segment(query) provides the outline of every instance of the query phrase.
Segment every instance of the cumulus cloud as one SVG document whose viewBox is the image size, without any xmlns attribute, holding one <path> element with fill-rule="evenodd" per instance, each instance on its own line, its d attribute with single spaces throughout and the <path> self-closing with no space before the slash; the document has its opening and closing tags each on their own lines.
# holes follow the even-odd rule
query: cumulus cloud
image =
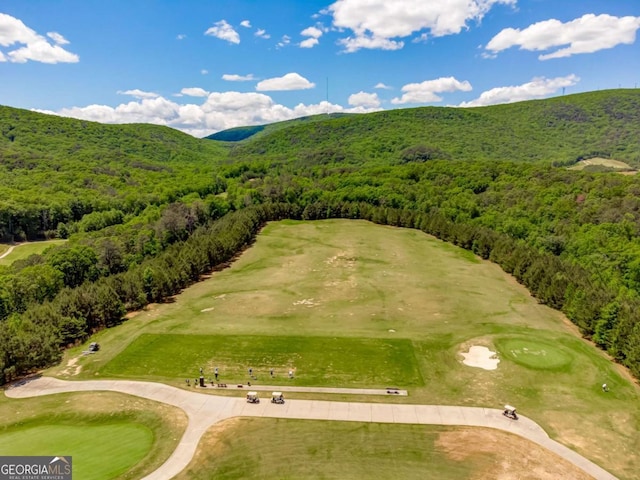
<svg viewBox="0 0 640 480">
<path fill-rule="evenodd" d="M 186 38 L 188 36 L 185 34 L 178 34 L 176 37 L 177 40 L 182 40 Z"/>
<path fill-rule="evenodd" d="M 143 99 L 147 99 L 156 98 L 160 96 L 159 94 L 152 92 L 143 91 L 139 89 L 132 89 L 134 90 L 119 91 L 116 93 L 123 95 L 127 95 L 132 96 L 136 98 Z"/>
<path fill-rule="evenodd" d="M 49 64 L 64 63 L 76 63 L 80 60 L 77 55 L 66 50 L 60 46 L 70 43 L 62 35 L 56 32 L 50 32 L 46 34 L 54 43 L 53 45 L 44 37 L 25 25 L 21 20 L 6 14 L 0 13 L 0 46 L 9 47 L 16 44 L 22 46 L 4 53 L 0 53 L 0 61 L 7 61 L 17 63 L 24 63 L 30 60 Z"/>
<path fill-rule="evenodd" d="M 195 97 L 204 97 L 208 96 L 209 92 L 201 88 L 197 87 L 190 87 L 186 88 L 183 88 L 180 93 L 183 95 Z"/>
<path fill-rule="evenodd" d="M 473 86 L 466 80 L 461 82 L 453 77 L 442 77 L 437 79 L 425 81 L 421 83 L 414 83 L 408 84 L 402 87 L 403 96 L 391 99 L 392 104 L 402 104 L 425 103 L 438 102 L 442 100 L 438 93 L 446 92 L 465 91 L 471 91 Z"/>
<path fill-rule="evenodd" d="M 169 126 L 198 137 L 202 137 L 217 131 L 240 126 L 263 124 L 286 120 L 303 116 L 337 112 L 364 113 L 374 110 L 360 105 L 346 109 L 341 106 L 323 101 L 317 104 L 306 105 L 301 103 L 292 108 L 274 102 L 272 98 L 264 94 L 252 92 L 247 93 L 231 92 L 212 92 L 200 103 L 179 104 L 161 97 L 147 98 L 113 107 L 104 105 L 93 105 L 63 109 L 57 112 L 47 111 L 43 112 L 105 123 L 150 123 Z"/>
<path fill-rule="evenodd" d="M 288 73 L 281 77 L 266 79 L 258 83 L 256 87 L 256 91 L 282 91 L 297 90 L 310 89 L 315 87 L 315 84 L 311 82 L 297 73 Z"/>
<path fill-rule="evenodd" d="M 575 85 L 581 80 L 576 75 L 572 74 L 571 75 L 549 79 L 543 77 L 539 78 L 534 78 L 531 82 L 516 86 L 497 87 L 484 92 L 476 99 L 468 102 L 464 102 L 459 105 L 461 107 L 472 107 L 515 102 L 533 99 L 544 98 L 556 92 L 563 88 Z"/>
<path fill-rule="evenodd" d="M 203 75 L 207 75 L 209 73 L 208 70 L 204 69 L 203 69 L 199 72 Z"/>
<path fill-rule="evenodd" d="M 251 24 L 249 20 L 243 20 L 240 24 L 241 26 L 247 28 L 251 28 Z"/>
<path fill-rule="evenodd" d="M 373 87 L 376 89 L 382 89 L 391 90 L 393 87 L 387 85 L 381 82 L 379 83 L 378 83 Z"/>
<path fill-rule="evenodd" d="M 504 29 L 491 39 L 485 49 L 494 55 L 513 46 L 519 46 L 521 50 L 536 51 L 555 50 L 537 57 L 541 60 L 566 57 L 576 54 L 591 53 L 601 50 L 612 48 L 620 44 L 633 44 L 636 37 L 636 32 L 640 27 L 640 17 L 627 16 L 623 17 L 617 17 L 605 14 L 599 15 L 587 14 L 579 18 L 565 23 L 552 19 L 533 24 L 522 30 L 511 28 Z"/>
<path fill-rule="evenodd" d="M 301 48 L 311 48 L 319 43 L 319 38 L 323 35 L 323 31 L 316 27 L 312 26 L 301 31 L 300 34 L 303 36 L 309 37 L 301 42 L 300 45 Z"/>
<path fill-rule="evenodd" d="M 348 104 L 356 107 L 375 108 L 380 107 L 381 102 L 376 93 L 368 93 L 361 91 L 357 93 L 350 95 L 348 99 Z"/>
<path fill-rule="evenodd" d="M 344 46 L 346 52 L 354 52 L 362 48 L 373 49 L 396 50 L 404 47 L 404 42 L 392 39 L 408 37 L 417 32 L 423 34 L 426 29 L 431 37 L 436 37 L 459 33 L 468 26 L 468 21 L 480 21 L 495 4 L 515 5 L 517 0 L 442 0 L 436 1 L 414 0 L 338 0 L 329 6 L 327 12 L 333 16 L 333 23 L 336 28 L 351 30 L 354 35 L 343 39 L 338 43 Z"/>
<path fill-rule="evenodd" d="M 223 74 L 221 78 L 226 81 L 232 81 L 236 82 L 247 81 L 251 81 L 255 80 L 255 78 L 253 74 L 244 75 L 230 74 Z"/>
<path fill-rule="evenodd" d="M 205 35 L 212 36 L 220 39 L 225 40 L 230 43 L 236 44 L 240 44 L 240 37 L 237 31 L 229 24 L 223 19 L 223 20 L 217 22 L 211 27 L 205 31 Z"/>
<path fill-rule="evenodd" d="M 254 35 L 257 37 L 265 39 L 269 39 L 272 37 L 263 29 L 258 29 L 255 33 Z"/>
</svg>

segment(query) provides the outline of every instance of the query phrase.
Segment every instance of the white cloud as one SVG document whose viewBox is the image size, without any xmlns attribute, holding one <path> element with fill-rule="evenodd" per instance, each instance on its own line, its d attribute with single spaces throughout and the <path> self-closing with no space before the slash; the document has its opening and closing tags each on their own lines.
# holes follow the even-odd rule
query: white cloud
<svg viewBox="0 0 640 480">
<path fill-rule="evenodd" d="M 201 88 L 197 87 L 190 87 L 186 88 L 183 88 L 180 93 L 184 95 L 195 97 L 205 97 L 209 95 L 209 92 Z"/>
<path fill-rule="evenodd" d="M 434 37 L 460 33 L 467 26 L 468 21 L 480 21 L 487 12 L 496 4 L 515 5 L 517 0 L 392 0 L 338 0 L 329 6 L 327 12 L 333 16 L 333 23 L 336 28 L 352 30 L 354 35 L 340 41 L 347 52 L 354 52 L 362 48 L 394 50 L 404 47 L 404 43 L 393 39 L 408 37 L 416 32 L 421 33 L 426 29 Z"/>
<path fill-rule="evenodd" d="M 226 81 L 232 81 L 236 82 L 247 81 L 251 81 L 255 80 L 255 78 L 253 74 L 244 75 L 230 74 L 223 74 L 221 78 Z"/>
<path fill-rule="evenodd" d="M 319 43 L 319 38 L 323 35 L 323 31 L 316 27 L 312 26 L 301 31 L 300 34 L 303 36 L 309 37 L 301 42 L 299 46 L 302 48 L 311 48 Z"/>
<path fill-rule="evenodd" d="M 291 39 L 288 35 L 284 35 L 281 40 L 277 45 L 278 47 L 282 47 L 286 46 L 290 44 Z"/>
<path fill-rule="evenodd" d="M 176 37 L 177 40 L 182 40 L 186 38 L 188 36 L 185 34 L 178 34 Z"/>
<path fill-rule="evenodd" d="M 568 57 L 575 54 L 592 53 L 600 50 L 612 48 L 620 44 L 634 44 L 636 32 L 640 27 L 640 17 L 617 17 L 605 14 L 599 15 L 587 14 L 579 18 L 566 23 L 553 19 L 535 23 L 522 30 L 510 28 L 504 29 L 491 39 L 485 48 L 494 54 L 514 46 L 519 46 L 521 50 L 536 51 L 552 50 L 561 47 L 565 47 L 537 57 L 541 60 L 556 58 Z"/>
<path fill-rule="evenodd" d="M 5 62 L 7 61 L 6 58 L 2 52 L 0 52 L 0 62 Z"/>
<path fill-rule="evenodd" d="M 380 107 L 381 102 L 376 93 L 368 93 L 361 91 L 357 93 L 350 95 L 348 99 L 348 104 L 357 107 L 376 108 Z"/>
<path fill-rule="evenodd" d="M 65 45 L 70 43 L 69 41 L 65 39 L 62 35 L 56 32 L 48 32 L 46 35 L 56 43 L 56 44 L 61 45 Z"/>
<path fill-rule="evenodd" d="M 302 48 L 312 48 L 316 45 L 320 43 L 319 42 L 317 38 L 309 38 L 303 41 L 298 45 Z"/>
<path fill-rule="evenodd" d="M 77 63 L 79 60 L 79 56 L 64 49 L 60 45 L 69 43 L 63 36 L 55 32 L 50 32 L 47 34 L 56 44 L 52 45 L 44 36 L 40 35 L 25 25 L 22 21 L 7 14 L 0 13 L 0 45 L 6 47 L 16 44 L 23 45 L 2 55 L 2 59 L 16 63 L 24 63 L 30 60 L 49 64 L 64 63 Z"/>
<path fill-rule="evenodd" d="M 405 85 L 401 90 L 405 93 L 400 97 L 391 99 L 392 104 L 425 103 L 438 102 L 443 99 L 436 93 L 462 91 L 471 91 L 473 86 L 467 81 L 460 81 L 452 77 L 442 77 L 437 79 L 425 81 L 421 83 L 413 83 Z"/>
<path fill-rule="evenodd" d="M 364 48 L 365 49 L 398 50 L 404 48 L 404 42 L 391 40 L 386 38 L 371 36 L 365 34 L 354 37 L 348 37 L 344 39 L 341 39 L 337 42 L 344 47 L 345 52 L 352 53 Z"/>
<path fill-rule="evenodd" d="M 381 83 L 377 83 L 374 87 L 376 89 L 384 89 L 389 90 L 393 89 L 393 87 L 385 85 L 384 83 L 380 82 Z"/>
<path fill-rule="evenodd" d="M 209 72 L 208 70 L 204 69 L 203 69 L 199 72 L 203 75 L 207 75 Z"/>
<path fill-rule="evenodd" d="M 160 95 L 156 93 L 152 92 L 143 91 L 139 89 L 132 89 L 134 90 L 119 91 L 116 93 L 123 95 L 127 95 L 132 96 L 136 98 L 143 99 L 151 99 L 159 97 Z"/>
<path fill-rule="evenodd" d="M 281 77 L 272 78 L 261 81 L 257 84 L 256 89 L 258 91 L 279 91 L 298 90 L 314 88 L 315 84 L 307 80 L 307 79 L 296 73 L 289 73 Z"/>
<path fill-rule="evenodd" d="M 307 28 L 300 32 L 301 35 L 304 36 L 316 38 L 320 38 L 323 34 L 323 31 L 316 27 L 312 26 Z"/>
<path fill-rule="evenodd" d="M 461 107 L 472 107 L 515 102 L 533 99 L 543 98 L 555 93 L 562 88 L 569 87 L 577 84 L 580 78 L 572 74 L 565 77 L 558 77 L 550 79 L 543 78 L 535 78 L 530 82 L 521 85 L 515 86 L 498 87 L 484 92 L 476 99 L 469 102 L 464 102 L 459 105 Z"/>
<path fill-rule="evenodd" d="M 251 28 L 251 24 L 249 20 L 243 20 L 240 24 L 241 26 L 247 28 Z"/>
<path fill-rule="evenodd" d="M 213 27 L 211 27 L 205 31 L 205 35 L 212 36 L 224 40 L 228 41 L 229 43 L 238 44 L 240 43 L 240 37 L 237 31 L 235 31 L 233 27 L 224 20 L 222 20 L 215 23 Z"/>
<path fill-rule="evenodd" d="M 274 102 L 272 98 L 262 93 L 213 92 L 200 104 L 179 104 L 161 97 L 144 99 L 112 107 L 104 105 L 93 105 L 63 109 L 57 112 L 46 111 L 42 112 L 107 123 L 150 123 L 169 126 L 198 137 L 202 137 L 217 131 L 239 126 L 254 125 L 276 122 L 304 116 L 337 112 L 364 113 L 376 110 L 362 106 L 346 109 L 342 106 L 324 102 L 308 105 L 301 103 L 292 108 Z"/>
<path fill-rule="evenodd" d="M 267 31 L 263 29 L 258 29 L 255 33 L 254 35 L 257 37 L 265 39 L 270 39 L 271 37 L 272 36 L 265 32 Z"/>
</svg>

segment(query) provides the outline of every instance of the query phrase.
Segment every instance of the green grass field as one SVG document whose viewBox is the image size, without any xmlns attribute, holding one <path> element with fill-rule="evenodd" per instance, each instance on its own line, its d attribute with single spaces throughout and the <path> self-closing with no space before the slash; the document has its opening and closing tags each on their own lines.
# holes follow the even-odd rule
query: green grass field
<svg viewBox="0 0 640 480">
<path fill-rule="evenodd" d="M 8 255 L 0 259 L 0 265 L 11 265 L 14 261 L 25 259 L 34 254 L 40 254 L 53 245 L 58 245 L 63 244 L 67 240 L 47 240 L 49 241 L 30 242 L 16 245 Z M 3 245 L 0 248 L 0 255 L 8 251 L 11 246 Z"/>
<path fill-rule="evenodd" d="M 79 372 L 66 364 L 78 356 L 84 345 L 67 351 L 63 364 L 49 372 L 62 378 L 144 378 L 184 387 L 184 379 L 197 376 L 202 366 L 210 378 L 216 365 L 228 382 L 247 381 L 247 367 L 253 367 L 260 383 L 270 367 L 296 370 L 295 384 L 344 387 L 408 387 L 409 398 L 349 397 L 357 401 L 383 401 L 499 407 L 509 402 L 544 427 L 550 435 L 623 478 L 632 478 L 640 468 L 640 458 L 631 446 L 640 444 L 640 396 L 638 387 L 600 351 L 582 339 L 561 314 L 537 303 L 525 289 L 494 265 L 415 230 L 378 226 L 364 221 L 332 220 L 313 222 L 284 221 L 267 225 L 254 244 L 230 267 L 185 290 L 170 303 L 152 306 L 116 328 L 101 332 L 92 339 L 102 344 L 99 354 L 78 358 Z M 498 352 L 500 360 L 498 370 L 488 371 L 463 365 L 461 353 L 475 345 L 484 345 Z M 607 382 L 611 392 L 602 393 L 600 385 Z M 274 382 L 287 385 L 288 379 L 278 376 Z M 356 435 L 347 440 L 357 444 L 362 440 Z M 328 438 L 318 426 L 316 435 Z"/>
<path fill-rule="evenodd" d="M 73 478 L 97 480 L 120 478 L 137 479 L 156 469 L 171 454 L 186 426 L 186 415 L 178 409 L 150 401 L 115 393 L 75 393 L 16 400 L 0 396 L 0 452 L 4 455 L 42 455 L 73 456 Z"/>
<path fill-rule="evenodd" d="M 589 478 L 567 463 L 556 458 L 551 453 L 510 434 L 485 429 L 457 428 L 434 426 L 253 419 L 246 418 L 228 421 L 213 429 L 203 438 L 196 457 L 177 479 L 299 478 L 335 478 L 344 479 L 383 478 L 418 479 L 431 478 L 446 479 L 513 478 L 524 479 L 557 478 L 585 479 Z M 518 454 L 503 455 L 505 445 Z"/>
</svg>

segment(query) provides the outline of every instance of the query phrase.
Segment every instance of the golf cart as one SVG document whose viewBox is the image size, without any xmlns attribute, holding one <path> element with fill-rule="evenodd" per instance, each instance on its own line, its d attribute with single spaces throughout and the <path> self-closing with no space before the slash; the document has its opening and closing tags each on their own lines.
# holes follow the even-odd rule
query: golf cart
<svg viewBox="0 0 640 480">
<path fill-rule="evenodd" d="M 505 405 L 504 408 L 503 415 L 509 418 L 516 420 L 518 419 L 518 417 L 516 413 L 516 408 L 512 406 L 508 405 Z"/>
<path fill-rule="evenodd" d="M 247 393 L 246 398 L 247 403 L 259 403 L 260 401 L 257 392 L 253 391 L 251 391 Z"/>
<path fill-rule="evenodd" d="M 271 403 L 279 404 L 283 404 L 285 403 L 284 398 L 282 392 L 272 392 L 272 396 Z"/>
<path fill-rule="evenodd" d="M 97 342 L 92 342 L 89 347 L 89 351 L 92 352 L 96 352 L 99 350 L 100 346 Z"/>
</svg>

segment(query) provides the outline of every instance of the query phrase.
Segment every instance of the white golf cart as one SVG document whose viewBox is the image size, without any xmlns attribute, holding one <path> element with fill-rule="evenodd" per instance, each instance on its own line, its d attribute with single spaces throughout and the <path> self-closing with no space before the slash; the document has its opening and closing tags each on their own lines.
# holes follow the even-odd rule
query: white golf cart
<svg viewBox="0 0 640 480">
<path fill-rule="evenodd" d="M 515 407 L 509 405 L 505 405 L 504 407 L 503 414 L 505 416 L 512 419 L 517 420 L 518 418 Z"/>
<path fill-rule="evenodd" d="M 259 403 L 260 401 L 258 395 L 258 393 L 254 391 L 249 391 L 251 392 L 247 392 L 246 399 L 247 403 Z"/>
<path fill-rule="evenodd" d="M 284 404 L 285 402 L 282 392 L 272 392 L 272 394 L 271 403 L 280 404 Z"/>
</svg>

